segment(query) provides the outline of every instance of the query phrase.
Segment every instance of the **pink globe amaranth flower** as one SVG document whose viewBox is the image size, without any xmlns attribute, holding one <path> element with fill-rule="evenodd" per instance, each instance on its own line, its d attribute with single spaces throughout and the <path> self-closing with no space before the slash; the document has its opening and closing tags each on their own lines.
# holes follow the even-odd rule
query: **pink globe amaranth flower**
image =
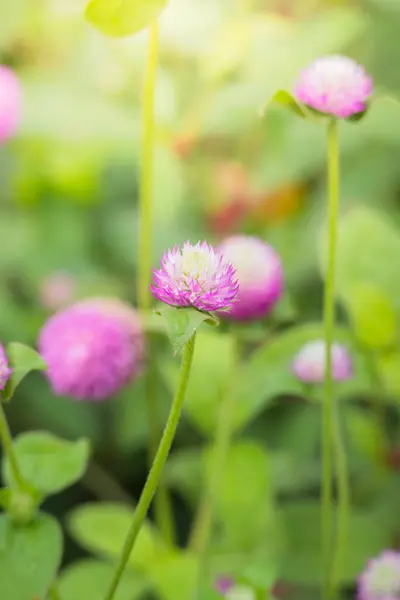
<svg viewBox="0 0 400 600">
<path fill-rule="evenodd" d="M 357 594 L 358 600 L 398 600 L 400 597 L 400 552 L 391 550 L 385 550 L 379 557 L 369 560 L 364 572 L 358 577 Z"/>
<path fill-rule="evenodd" d="M 0 143 L 5 142 L 14 135 L 19 125 L 21 113 L 21 93 L 19 80 L 13 71 L 6 66 L 0 65 Z"/>
<path fill-rule="evenodd" d="M 325 359 L 326 345 L 324 340 L 316 340 L 305 344 L 295 357 L 292 366 L 292 371 L 298 379 L 306 383 L 320 383 L 324 381 L 325 377 Z M 353 375 L 353 367 L 351 358 L 347 348 L 335 342 L 332 346 L 332 371 L 333 379 L 337 381 L 342 381 L 350 379 Z"/>
<path fill-rule="evenodd" d="M 0 343 L 0 391 L 3 391 L 12 373 L 12 369 L 9 366 L 8 359 L 4 348 Z"/>
<path fill-rule="evenodd" d="M 231 319 L 242 321 L 256 320 L 265 317 L 271 310 L 282 295 L 284 285 L 282 264 L 278 255 L 272 247 L 258 238 L 250 236 L 238 235 L 225 239 L 217 249 L 235 267 L 239 283 L 239 290 L 235 304 L 227 316 Z"/>
<path fill-rule="evenodd" d="M 295 95 L 298 101 L 322 113 L 339 118 L 346 118 L 366 110 L 367 102 L 373 91 L 373 82 L 362 67 L 348 57 L 333 55 L 319 58 L 302 71 L 295 87 Z"/>
<path fill-rule="evenodd" d="M 110 304 L 103 305 L 100 299 L 78 303 L 54 315 L 46 322 L 39 335 L 39 350 L 48 367 L 47 374 L 54 393 L 58 395 L 67 395 L 79 400 L 104 400 L 113 395 L 126 384 L 141 373 L 143 361 L 143 349 L 144 345 L 142 332 L 127 324 L 126 315 L 117 314 L 110 309 Z"/>
<path fill-rule="evenodd" d="M 235 270 L 231 263 L 227 262 L 222 255 L 204 241 L 193 245 L 187 242 L 181 246 L 176 246 L 165 253 L 161 261 L 161 270 L 154 270 L 153 281 L 151 292 L 156 298 L 165 303 L 177 307 L 193 307 L 204 312 L 223 311 L 229 311 L 234 304 L 238 291 L 238 284 Z"/>
<path fill-rule="evenodd" d="M 40 301 L 43 307 L 51 311 L 58 310 L 71 303 L 76 292 L 76 281 L 74 276 L 65 272 L 56 272 L 44 278 L 40 286 L 39 293 Z"/>
</svg>

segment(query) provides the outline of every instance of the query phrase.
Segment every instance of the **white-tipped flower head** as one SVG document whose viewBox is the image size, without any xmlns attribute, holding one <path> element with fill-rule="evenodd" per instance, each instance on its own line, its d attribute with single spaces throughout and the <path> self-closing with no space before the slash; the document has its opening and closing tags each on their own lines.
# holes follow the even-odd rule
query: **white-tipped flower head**
<svg viewBox="0 0 400 600">
<path fill-rule="evenodd" d="M 204 241 L 193 245 L 188 242 L 184 243 L 182 247 L 176 246 L 165 253 L 161 261 L 161 269 L 154 271 L 153 282 L 151 289 L 153 295 L 162 302 L 177 307 L 193 307 L 199 310 L 209 312 L 230 310 L 234 304 L 238 290 L 238 284 L 234 267 L 218 252 Z"/>
<path fill-rule="evenodd" d="M 338 118 L 346 118 L 365 111 L 367 107 L 367 102 L 373 91 L 373 82 L 362 67 L 348 57 L 335 55 L 318 58 L 301 72 L 295 88 L 295 95 L 297 100 L 321 113 L 331 115 Z"/>
<path fill-rule="evenodd" d="M 369 560 L 365 570 L 358 578 L 357 594 L 358 600 L 399 600 L 400 596 L 400 553 L 392 550 L 386 550 L 379 557 Z"/>
<path fill-rule="evenodd" d="M 306 383 L 322 383 L 325 378 L 325 363 L 326 345 L 324 340 L 316 340 L 305 344 L 295 357 L 292 366 L 292 371 L 298 379 Z M 353 374 L 352 360 L 348 351 L 344 346 L 334 343 L 331 350 L 332 362 L 332 371 L 333 379 L 337 381 L 342 381 L 350 379 Z"/>
<path fill-rule="evenodd" d="M 217 249 L 235 267 L 239 283 L 239 290 L 237 299 L 232 309 L 228 314 L 229 318 L 242 321 L 247 321 L 259 319 L 265 317 L 272 309 L 283 293 L 283 270 L 280 258 L 272 247 L 257 237 L 241 235 L 226 238 Z"/>
</svg>

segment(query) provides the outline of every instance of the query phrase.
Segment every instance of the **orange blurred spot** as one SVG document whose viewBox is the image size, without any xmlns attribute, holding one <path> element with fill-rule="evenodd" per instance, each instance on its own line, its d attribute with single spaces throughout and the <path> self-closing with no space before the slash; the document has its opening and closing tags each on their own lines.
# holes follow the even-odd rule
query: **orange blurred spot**
<svg viewBox="0 0 400 600">
<path fill-rule="evenodd" d="M 305 190 L 304 186 L 297 185 L 284 188 L 271 193 L 259 194 L 255 203 L 250 212 L 250 218 L 267 223 L 276 222 L 284 219 L 298 212 L 301 208 L 303 204 L 305 195 Z"/>
<path fill-rule="evenodd" d="M 172 145 L 173 150 L 174 154 L 180 158 L 185 159 L 191 154 L 195 147 L 197 143 L 197 135 L 194 133 L 185 132 L 177 135 L 174 139 Z"/>
</svg>

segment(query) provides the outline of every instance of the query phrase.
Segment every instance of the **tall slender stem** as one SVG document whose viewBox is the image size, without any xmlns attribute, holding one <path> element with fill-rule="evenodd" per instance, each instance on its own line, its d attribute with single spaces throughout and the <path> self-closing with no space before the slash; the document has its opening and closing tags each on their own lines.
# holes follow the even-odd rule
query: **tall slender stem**
<svg viewBox="0 0 400 600">
<path fill-rule="evenodd" d="M 215 440 L 215 444 L 213 450 L 210 477 L 205 487 L 204 493 L 201 499 L 189 542 L 189 546 L 198 556 L 201 564 L 207 546 L 211 531 L 214 505 L 217 497 L 232 434 L 232 426 L 234 402 L 235 398 L 234 391 L 233 378 L 223 395 L 219 413 Z M 233 373 L 235 372 L 237 364 L 236 353 L 236 346 L 234 349 L 235 356 L 233 362 Z"/>
<path fill-rule="evenodd" d="M 325 358 L 325 377 L 323 411 L 322 456 L 322 542 L 324 573 L 323 590 L 322 596 L 324 600 L 329 600 L 332 596 L 331 567 L 333 502 L 332 491 L 332 453 L 333 415 L 333 406 L 334 396 L 331 353 L 333 343 L 335 322 L 335 269 L 338 213 L 339 203 L 339 153 L 337 123 L 335 119 L 330 119 L 328 126 L 328 188 L 329 192 L 328 211 L 328 260 L 325 284 L 324 305 L 324 324 L 326 351 Z"/>
<path fill-rule="evenodd" d="M 349 511 L 350 507 L 350 491 L 346 452 L 341 429 L 338 406 L 336 401 L 334 408 L 333 441 L 333 448 L 335 459 L 335 465 L 337 476 L 337 515 L 336 536 L 333 556 L 332 571 L 332 581 L 333 595 L 337 594 L 346 553 Z"/>
<path fill-rule="evenodd" d="M 151 297 L 149 287 L 151 278 L 152 256 L 153 214 L 153 161 L 155 130 L 155 113 L 154 109 L 156 84 L 156 75 L 158 60 L 159 32 L 158 23 L 154 22 L 149 29 L 149 41 L 147 62 L 142 95 L 142 125 L 141 164 L 139 206 L 140 219 L 138 253 L 138 307 L 145 312 L 151 308 Z M 149 335 L 148 370 L 146 376 L 146 394 L 149 429 L 149 456 L 151 464 L 157 450 L 161 431 L 158 418 L 157 395 L 157 390 L 154 377 L 155 368 L 154 361 L 154 345 L 153 341 Z M 161 484 L 155 497 L 155 510 L 156 520 L 165 539 L 171 544 L 174 540 L 174 530 L 172 513 L 168 494 L 164 484 Z"/>
<path fill-rule="evenodd" d="M 141 162 L 139 205 L 140 218 L 139 239 L 138 286 L 138 304 L 141 309 L 148 310 L 151 305 L 151 299 L 149 287 L 151 278 L 152 255 L 153 187 L 153 157 L 155 133 L 155 111 L 154 111 L 159 38 L 158 23 L 154 21 L 149 30 L 149 41 L 147 62 L 142 95 L 142 127 Z"/>
<path fill-rule="evenodd" d="M 108 591 L 104 600 L 113 600 L 117 589 L 142 525 L 145 519 L 152 499 L 158 484 L 174 438 L 178 424 L 182 408 L 189 379 L 195 344 L 195 335 L 193 335 L 186 344 L 183 355 L 179 383 L 171 408 L 169 415 L 155 458 L 136 508 L 131 526 L 128 532 L 127 536 L 115 573 Z"/>
<path fill-rule="evenodd" d="M 14 451 L 12 438 L 2 403 L 0 398 L 0 436 L 4 451 L 9 463 L 14 481 L 20 491 L 23 491 L 25 487 L 24 480 Z"/>
</svg>

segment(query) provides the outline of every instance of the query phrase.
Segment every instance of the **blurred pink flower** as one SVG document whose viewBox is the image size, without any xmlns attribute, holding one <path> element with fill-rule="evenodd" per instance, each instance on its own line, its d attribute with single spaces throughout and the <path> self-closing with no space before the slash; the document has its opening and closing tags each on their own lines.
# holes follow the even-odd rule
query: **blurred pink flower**
<svg viewBox="0 0 400 600">
<path fill-rule="evenodd" d="M 7 382 L 11 375 L 12 370 L 9 366 L 8 359 L 4 348 L 0 343 L 0 391 L 4 390 Z"/>
<path fill-rule="evenodd" d="M 241 235 L 237 235 L 228 238 L 220 244 L 217 250 L 235 267 L 239 283 L 239 290 L 236 301 L 232 309 L 226 316 L 232 319 L 243 321 L 255 320 L 265 317 L 272 309 L 283 293 L 283 270 L 281 261 L 278 255 L 272 247 L 257 237 Z"/>
<path fill-rule="evenodd" d="M 60 272 L 56 272 L 44 278 L 39 289 L 39 295 L 42 306 L 47 309 L 53 311 L 58 310 L 70 303 L 74 298 L 76 290 L 76 281 L 74 276 L 68 273 Z"/>
<path fill-rule="evenodd" d="M 295 95 L 298 101 L 322 113 L 334 116 L 338 118 L 347 118 L 353 115 L 364 111 L 367 107 L 367 101 L 373 90 L 373 82 L 362 67 L 348 57 L 332 55 L 317 59 L 302 71 L 295 87 Z"/>
<path fill-rule="evenodd" d="M 400 552 L 391 550 L 386 550 L 379 556 L 369 561 L 364 571 L 358 578 L 357 594 L 358 600 L 397 600 L 400 596 Z"/>
<path fill-rule="evenodd" d="M 19 80 L 13 71 L 8 67 L 0 65 L 0 143 L 5 142 L 14 135 L 19 125 L 21 113 L 21 93 Z"/>
<path fill-rule="evenodd" d="M 131 380 L 138 377 L 142 370 L 144 345 L 143 334 L 134 310 L 127 307 L 121 314 L 120 302 L 116 300 L 116 312 L 111 309 L 111 299 L 104 304 L 98 298 L 78 303 L 54 315 L 46 322 L 39 335 L 39 350 L 48 366 L 47 374 L 53 390 L 57 395 L 67 395 L 80 400 L 104 400 L 113 395 Z M 127 312 L 132 311 L 132 320 L 128 323 Z"/>
<path fill-rule="evenodd" d="M 300 350 L 295 357 L 292 366 L 292 370 L 298 379 L 306 383 L 323 383 L 325 376 L 325 351 L 326 345 L 324 340 L 316 340 L 305 344 Z M 332 368 L 333 380 L 342 381 L 350 379 L 353 374 L 353 367 L 351 358 L 347 348 L 335 342 L 332 346 Z"/>
</svg>

